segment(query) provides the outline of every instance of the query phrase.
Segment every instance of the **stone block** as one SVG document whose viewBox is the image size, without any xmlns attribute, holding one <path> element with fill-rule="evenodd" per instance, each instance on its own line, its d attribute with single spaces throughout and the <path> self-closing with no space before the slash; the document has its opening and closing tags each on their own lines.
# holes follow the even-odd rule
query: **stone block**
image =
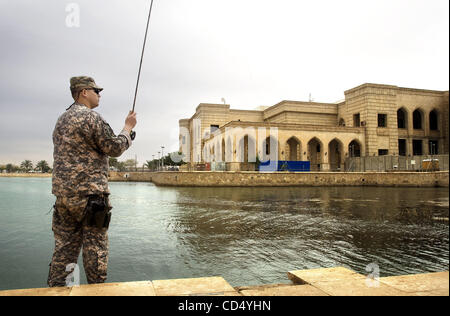
<svg viewBox="0 0 450 316">
<path fill-rule="evenodd" d="M 70 296 L 156 296 L 153 286 L 152 282 L 148 281 L 142 281 L 140 282 L 112 283 L 98 284 L 84 285 L 72 287 L 72 291 L 70 292 Z"/>
<path fill-rule="evenodd" d="M 69 296 L 70 292 L 71 292 L 72 288 L 68 287 L 55 287 L 51 288 L 27 289 L 14 290 L 4 291 L 0 291 L 0 296 Z"/>
<path fill-rule="evenodd" d="M 408 293 L 394 288 L 387 285 L 381 282 L 378 283 L 378 285 L 368 286 L 365 279 L 356 278 L 356 279 L 349 278 L 347 279 L 328 281 L 317 282 L 313 283 L 313 286 L 332 296 L 407 296 Z"/>
<path fill-rule="evenodd" d="M 222 277 L 207 277 L 205 278 L 175 279 L 171 280 L 159 280 L 153 281 L 154 290 L 157 296 L 185 296 L 183 295 L 196 296 L 225 295 L 238 294 L 233 287 L 226 282 Z"/>
<path fill-rule="evenodd" d="M 295 283 L 309 284 L 331 296 L 403 296 L 408 295 L 408 293 L 396 288 L 390 286 L 380 281 L 376 284 L 367 282 L 367 277 L 365 276 L 343 267 L 337 267 L 335 268 L 331 268 L 295 271 L 288 272 L 288 277 Z"/>
<path fill-rule="evenodd" d="M 250 287 L 246 289 L 241 290 L 240 293 L 244 296 L 329 296 L 326 293 L 310 285 L 282 285 L 278 286 L 274 286 L 268 287 L 269 286 Z"/>
<path fill-rule="evenodd" d="M 388 285 L 394 288 L 410 293 L 414 293 L 418 295 L 449 295 L 449 271 L 444 272 L 421 274 L 416 275 L 396 276 L 386 277 L 380 278 L 380 282 Z"/>
<path fill-rule="evenodd" d="M 344 280 L 353 279 L 360 279 L 365 280 L 366 276 L 357 273 L 349 269 L 342 267 L 336 267 L 334 268 L 323 268 L 307 270 L 302 270 L 292 271 L 288 272 L 288 278 L 296 284 L 314 284 L 320 282 L 339 282 Z"/>
</svg>

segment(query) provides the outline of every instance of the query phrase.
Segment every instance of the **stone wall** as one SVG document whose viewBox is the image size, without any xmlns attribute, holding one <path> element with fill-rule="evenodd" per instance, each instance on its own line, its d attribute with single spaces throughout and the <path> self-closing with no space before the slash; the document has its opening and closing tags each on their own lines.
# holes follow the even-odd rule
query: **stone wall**
<svg viewBox="0 0 450 316">
<path fill-rule="evenodd" d="M 448 187 L 449 183 L 449 172 L 431 172 L 427 173 L 405 172 L 386 173 L 382 172 L 348 173 L 326 173 L 322 172 L 300 173 L 276 172 L 272 173 L 248 172 L 159 172 L 152 175 L 152 182 L 157 185 L 166 186 L 234 187 L 247 186 L 260 187 L 276 186 L 274 187 L 289 186 L 377 186 L 400 187 Z"/>
<path fill-rule="evenodd" d="M 51 178 L 53 174 L 49 173 L 0 173 L 0 177 L 16 177 L 39 178 Z"/>
<path fill-rule="evenodd" d="M 110 171 L 109 176 L 109 181 L 116 182 L 114 181 L 123 182 L 152 182 L 152 175 L 156 173 L 152 172 L 118 172 Z"/>
</svg>

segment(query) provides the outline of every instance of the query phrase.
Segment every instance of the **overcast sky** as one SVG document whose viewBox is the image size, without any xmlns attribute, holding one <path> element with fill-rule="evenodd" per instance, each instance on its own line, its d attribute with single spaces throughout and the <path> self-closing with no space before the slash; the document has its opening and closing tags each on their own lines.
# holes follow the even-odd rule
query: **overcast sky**
<svg viewBox="0 0 450 316">
<path fill-rule="evenodd" d="M 121 160 L 137 157 L 140 165 L 157 153 L 163 144 L 166 152 L 178 149 L 178 120 L 191 117 L 199 103 L 222 103 L 222 98 L 235 109 L 254 109 L 259 106 L 271 106 L 283 100 L 308 101 L 310 92 L 316 102 L 335 102 L 344 98 L 344 91 L 367 82 L 437 90 L 449 90 L 449 0 L 317 0 L 313 1 L 293 0 L 154 0 L 153 10 L 136 108 L 138 114 L 137 137 L 132 147 L 122 155 Z M 100 105 L 96 110 L 106 119 L 117 133 L 122 129 L 127 111 L 131 110 L 150 0 L 89 0 L 72 1 L 50 0 L 0 0 L 0 66 L 1 72 L 0 97 L 0 164 L 11 162 L 18 164 L 25 159 L 52 161 L 53 146 L 51 136 L 56 120 L 72 102 L 69 87 L 70 76 L 89 75 L 104 89 Z M 79 9 L 79 27 L 75 18 L 76 12 L 69 3 L 75 3 Z"/>
</svg>

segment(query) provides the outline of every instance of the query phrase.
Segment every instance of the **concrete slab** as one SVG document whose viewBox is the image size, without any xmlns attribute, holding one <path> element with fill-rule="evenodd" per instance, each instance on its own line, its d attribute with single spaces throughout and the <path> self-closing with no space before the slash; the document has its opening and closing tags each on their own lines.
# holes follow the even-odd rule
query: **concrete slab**
<svg viewBox="0 0 450 316">
<path fill-rule="evenodd" d="M 408 291 L 408 295 L 413 296 L 449 296 L 449 291 L 448 289 L 446 290 L 436 290 L 423 292 L 419 292 L 409 293 Z"/>
<path fill-rule="evenodd" d="M 194 295 L 198 296 L 201 295 L 223 295 L 233 293 L 238 294 L 233 287 L 226 282 L 222 277 L 207 277 L 205 278 L 175 279 L 171 280 L 159 280 L 153 281 L 153 286 L 157 296 L 171 296 Z"/>
<path fill-rule="evenodd" d="M 139 282 L 113 283 L 82 285 L 77 287 L 73 287 L 71 293 L 70 291 L 70 296 L 156 296 L 153 286 L 152 282 L 148 281 L 143 281 Z"/>
<path fill-rule="evenodd" d="M 240 293 L 244 296 L 329 296 L 326 293 L 310 285 L 283 285 L 285 286 L 266 287 L 268 286 L 250 287 L 247 289 L 240 290 Z"/>
<path fill-rule="evenodd" d="M 431 273 L 414 275 L 396 276 L 379 278 L 381 282 L 399 290 L 410 293 L 415 293 L 419 295 L 425 295 L 429 292 L 429 294 L 434 295 L 438 295 L 443 294 L 447 296 L 449 295 L 449 272 L 447 271 L 445 272 Z M 433 292 L 434 294 L 430 293 Z"/>
<path fill-rule="evenodd" d="M 309 284 L 331 296 L 402 296 L 407 295 L 407 293 L 383 283 L 379 282 L 377 286 L 369 286 L 366 282 L 367 277 L 344 267 L 337 267 L 335 268 L 330 268 L 294 271 L 288 272 L 288 276 L 294 283 L 301 284 Z"/>
<path fill-rule="evenodd" d="M 361 278 L 353 279 L 350 278 L 346 279 L 329 281 L 315 282 L 311 285 L 321 290 L 331 296 L 404 296 L 408 295 L 407 293 L 389 286 L 381 282 L 380 281 L 378 286 L 368 286 L 366 283 L 366 279 L 359 279 Z"/>
<path fill-rule="evenodd" d="M 70 293 L 72 288 L 68 287 L 54 287 L 52 288 L 46 288 L 30 289 L 12 290 L 4 291 L 0 291 L 0 296 L 69 296 Z"/>
<path fill-rule="evenodd" d="M 325 269 L 301 270 L 288 272 L 289 277 L 295 284 L 276 284 L 233 288 L 222 277 L 215 277 L 151 281 L 82 285 L 78 287 L 61 287 L 0 291 L 0 296 L 119 296 L 152 296 L 156 295 L 165 296 L 242 296 L 321 296 L 325 295 L 338 296 L 369 296 L 374 295 L 381 296 L 449 296 L 449 271 L 443 272 L 380 278 L 378 285 L 368 284 L 366 276 L 357 273 L 351 270 L 342 267 Z"/>
<path fill-rule="evenodd" d="M 191 294 L 175 295 L 178 296 L 241 296 L 243 295 L 236 291 L 232 291 L 230 292 L 223 292 L 211 293 Z M 167 296 L 166 294 L 165 296 Z"/>
<path fill-rule="evenodd" d="M 337 267 L 333 268 L 323 268 L 307 270 L 300 270 L 292 271 L 288 272 L 288 277 L 293 283 L 298 284 L 311 284 L 319 282 L 328 281 L 333 281 L 337 282 L 349 279 L 366 279 L 366 276 L 357 273 L 349 269 L 342 267 Z"/>
</svg>

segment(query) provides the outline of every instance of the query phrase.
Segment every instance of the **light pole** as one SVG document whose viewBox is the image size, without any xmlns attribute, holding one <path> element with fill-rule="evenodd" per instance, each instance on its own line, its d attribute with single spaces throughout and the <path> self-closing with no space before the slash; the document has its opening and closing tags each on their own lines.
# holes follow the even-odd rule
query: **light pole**
<svg viewBox="0 0 450 316">
<path fill-rule="evenodd" d="M 160 156 L 161 152 L 158 152 L 158 172 L 160 168 Z"/>
<path fill-rule="evenodd" d="M 152 161 L 152 168 L 154 172 L 154 168 L 153 163 L 155 159 L 154 156 L 155 156 L 153 153 L 152 158 L 153 158 Z"/>
<path fill-rule="evenodd" d="M 164 156 L 163 151 L 165 147 L 163 146 L 161 146 L 162 150 L 162 161 L 161 159 L 162 165 L 162 169 L 164 169 Z"/>
</svg>

